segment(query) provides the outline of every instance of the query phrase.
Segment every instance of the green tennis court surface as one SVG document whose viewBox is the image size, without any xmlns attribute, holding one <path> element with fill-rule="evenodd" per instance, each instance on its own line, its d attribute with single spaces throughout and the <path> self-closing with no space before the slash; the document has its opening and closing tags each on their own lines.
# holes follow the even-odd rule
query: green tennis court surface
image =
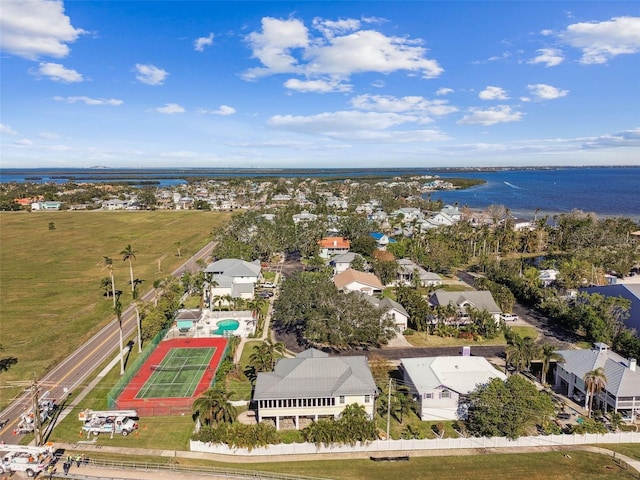
<svg viewBox="0 0 640 480">
<path fill-rule="evenodd" d="M 152 398 L 190 397 L 198 385 L 203 375 L 208 368 L 216 349 L 215 347 L 208 348 L 172 348 L 163 359 L 160 365 L 151 365 L 152 373 L 135 397 L 139 399 Z"/>
</svg>

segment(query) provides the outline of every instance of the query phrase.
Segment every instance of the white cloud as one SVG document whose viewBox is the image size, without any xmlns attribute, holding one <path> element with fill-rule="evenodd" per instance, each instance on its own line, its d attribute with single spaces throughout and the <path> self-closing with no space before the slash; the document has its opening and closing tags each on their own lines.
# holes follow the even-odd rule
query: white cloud
<svg viewBox="0 0 640 480">
<path fill-rule="evenodd" d="M 312 20 L 313 27 L 321 32 L 325 37 L 329 38 L 339 34 L 343 34 L 354 31 L 360 28 L 361 22 L 356 19 L 343 19 L 335 21 L 328 20 L 317 17 Z"/>
<path fill-rule="evenodd" d="M 45 132 L 40 132 L 38 133 L 38 137 L 48 140 L 55 140 L 59 138 L 59 135 L 55 133 L 51 132 L 49 132 L 43 131 Z"/>
<path fill-rule="evenodd" d="M 54 100 L 67 103 L 72 104 L 79 102 L 85 103 L 87 105 L 99 105 L 118 106 L 123 104 L 123 101 L 118 99 L 112 99 L 92 98 L 84 96 L 71 96 L 67 97 L 55 96 Z"/>
<path fill-rule="evenodd" d="M 445 135 L 436 129 L 411 129 L 412 125 L 422 123 L 422 117 L 413 115 L 405 115 L 389 112 L 383 113 L 377 112 L 339 111 L 337 112 L 328 112 L 310 116 L 278 115 L 269 119 L 268 125 L 275 128 L 309 134 L 320 135 L 336 140 L 360 142 L 391 143 L 426 142 L 448 139 Z M 407 125 L 409 129 L 403 130 L 398 128 Z"/>
<path fill-rule="evenodd" d="M 445 87 L 441 87 L 443 88 L 439 88 L 436 92 L 436 95 L 440 96 L 447 95 L 454 92 L 454 90 L 450 88 Z"/>
<path fill-rule="evenodd" d="M 164 157 L 171 157 L 179 159 L 191 159 L 196 158 L 199 156 L 197 152 L 182 150 L 183 151 L 166 152 L 160 153 L 159 156 Z"/>
<path fill-rule="evenodd" d="M 479 93 L 479 98 L 483 100 L 504 100 L 509 99 L 507 92 L 503 89 L 499 87 L 491 86 L 487 86 L 484 90 Z"/>
<path fill-rule="evenodd" d="M 640 147 L 640 127 L 635 129 L 623 131 L 618 133 L 583 139 L 583 145 L 587 148 L 593 149 L 596 148 L 623 147 Z"/>
<path fill-rule="evenodd" d="M 13 129 L 8 125 L 0 123 L 0 133 L 13 136 L 18 135 L 18 132 Z"/>
<path fill-rule="evenodd" d="M 156 112 L 164 114 L 170 114 L 183 113 L 186 111 L 183 107 L 178 104 L 174 103 L 168 103 L 163 107 L 159 107 L 155 109 Z"/>
<path fill-rule="evenodd" d="M 280 19 L 265 17 L 262 21 L 262 30 L 248 35 L 247 40 L 253 51 L 253 57 L 262 62 L 262 67 L 252 68 L 244 73 L 244 78 L 250 80 L 269 75 L 283 73 L 292 73 L 305 75 L 307 79 L 315 77 L 345 80 L 355 73 L 376 72 L 385 74 L 403 70 L 420 74 L 425 78 L 437 77 L 444 71 L 437 61 L 426 58 L 426 50 L 422 45 L 422 41 L 403 37 L 389 37 L 377 31 L 371 30 L 353 30 L 359 27 L 359 20 L 342 20 L 334 22 L 316 19 L 313 24 L 324 36 L 312 37 L 303 22 L 297 19 Z"/>
<path fill-rule="evenodd" d="M 164 70 L 155 66 L 146 64 L 136 64 L 135 68 L 136 74 L 136 79 L 142 83 L 150 85 L 162 85 L 164 81 L 169 74 Z"/>
<path fill-rule="evenodd" d="M 253 51 L 253 57 L 258 59 L 263 64 L 265 68 L 254 68 L 245 73 L 245 79 L 253 79 L 275 73 L 288 73 L 295 72 L 298 68 L 296 58 L 291 55 L 291 49 L 307 47 L 309 42 L 307 29 L 301 21 L 296 19 L 282 20 L 266 16 L 262 20 L 262 31 L 249 34 L 247 39 Z"/>
<path fill-rule="evenodd" d="M 531 85 L 527 85 L 527 87 L 531 93 L 536 99 L 541 100 L 550 100 L 555 99 L 566 96 L 570 92 L 567 90 L 561 90 L 555 87 L 545 84 L 535 84 Z"/>
<path fill-rule="evenodd" d="M 580 62 L 584 64 L 602 64 L 618 55 L 625 54 L 634 54 L 640 52 L 640 17 L 615 17 L 610 20 L 601 22 L 583 22 L 569 25 L 566 30 L 560 33 L 560 38 L 572 47 L 582 50 L 582 55 Z"/>
<path fill-rule="evenodd" d="M 14 143 L 14 144 L 24 146 L 29 146 L 33 145 L 33 142 L 30 140 L 26 138 L 22 138 L 24 139 L 16 140 Z"/>
<path fill-rule="evenodd" d="M 538 55 L 526 63 L 533 64 L 543 64 L 548 67 L 556 66 L 560 64 L 564 61 L 564 57 L 561 51 L 557 49 L 553 48 L 543 48 L 537 50 Z"/>
<path fill-rule="evenodd" d="M 40 63 L 37 72 L 38 75 L 44 76 L 54 81 L 57 81 L 65 83 L 75 83 L 83 81 L 83 75 L 74 70 L 65 68 L 63 65 L 55 63 Z"/>
<path fill-rule="evenodd" d="M 285 82 L 284 86 L 289 89 L 301 92 L 326 93 L 331 92 L 350 92 L 352 88 L 352 85 L 343 83 L 336 79 L 324 80 L 306 80 L 290 79 Z"/>
<path fill-rule="evenodd" d="M 322 45 L 314 44 L 305 51 L 305 56 L 310 60 L 306 66 L 306 71 L 313 74 L 321 74 L 338 75 L 346 78 L 353 74 L 368 72 L 389 73 L 401 70 L 421 73 L 424 78 L 430 78 L 437 77 L 444 71 L 435 60 L 425 58 L 426 49 L 420 46 L 421 42 L 400 37 L 388 37 L 376 31 L 370 30 L 363 30 L 348 35 L 331 38 L 328 44 Z"/>
<path fill-rule="evenodd" d="M 227 116 L 232 115 L 236 113 L 236 109 L 230 106 L 225 105 L 221 105 L 218 109 L 212 110 L 204 109 L 202 108 L 198 109 L 198 113 L 205 114 L 211 114 L 223 116 Z"/>
<path fill-rule="evenodd" d="M 352 98 L 351 103 L 354 108 L 362 110 L 402 113 L 410 112 L 418 114 L 426 114 L 438 116 L 446 115 L 457 111 L 457 108 L 448 104 L 447 100 L 429 100 L 420 96 L 411 96 L 399 97 L 376 95 L 362 95 Z"/>
<path fill-rule="evenodd" d="M 214 34 L 212 33 L 208 33 L 210 34 L 206 37 L 201 37 L 197 38 L 194 42 L 194 49 L 199 52 L 200 52 L 204 51 L 205 47 L 210 46 L 213 44 Z"/>
<path fill-rule="evenodd" d="M 473 125 L 478 124 L 488 126 L 500 123 L 505 123 L 518 121 L 522 119 L 523 115 L 522 112 L 512 111 L 510 106 L 500 105 L 484 110 L 477 108 L 469 108 L 469 115 L 465 115 L 460 121 L 456 122 L 461 125 Z"/>
<path fill-rule="evenodd" d="M 2 15 L 0 15 L 0 50 L 32 60 L 35 60 L 42 56 L 61 58 L 69 55 L 69 48 L 67 43 L 72 43 L 81 35 L 87 33 L 83 30 L 72 26 L 69 18 L 64 13 L 64 6 L 61 1 L 41 0 L 2 0 Z"/>
</svg>

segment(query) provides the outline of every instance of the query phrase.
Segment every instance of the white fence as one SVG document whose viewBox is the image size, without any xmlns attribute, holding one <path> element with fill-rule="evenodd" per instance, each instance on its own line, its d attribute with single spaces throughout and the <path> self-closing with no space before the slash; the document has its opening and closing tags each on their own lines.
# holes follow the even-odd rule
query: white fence
<svg viewBox="0 0 640 480">
<path fill-rule="evenodd" d="M 329 446 L 318 446 L 308 443 L 280 444 L 250 450 L 242 448 L 231 448 L 226 445 L 205 443 L 191 440 L 189 449 L 194 452 L 213 453 L 224 455 L 267 456 L 333 453 L 348 453 L 361 452 L 369 454 L 383 453 L 392 451 L 408 452 L 422 450 L 468 449 L 483 448 L 538 447 L 565 446 L 594 444 L 640 443 L 640 432 L 622 432 L 618 433 L 571 435 L 556 435 L 521 437 L 512 441 L 505 437 L 476 437 L 414 440 L 378 440 L 367 443 L 357 443 L 353 445 L 338 444 Z"/>
</svg>

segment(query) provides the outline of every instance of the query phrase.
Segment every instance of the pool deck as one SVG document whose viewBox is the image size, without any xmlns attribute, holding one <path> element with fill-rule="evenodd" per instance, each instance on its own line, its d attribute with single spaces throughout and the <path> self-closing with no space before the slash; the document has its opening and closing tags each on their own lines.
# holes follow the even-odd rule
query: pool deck
<svg viewBox="0 0 640 480">
<path fill-rule="evenodd" d="M 255 333 L 256 326 L 256 322 L 251 311 L 246 310 L 242 311 L 211 311 L 204 309 L 198 318 L 193 320 L 193 325 L 189 330 L 180 329 L 176 326 L 172 327 L 165 338 L 166 339 L 182 337 L 193 338 L 237 336 L 246 338 Z M 234 330 L 227 330 L 226 335 L 217 333 L 213 333 L 217 330 L 217 323 L 225 320 L 236 320 L 239 324 L 238 328 Z"/>
</svg>

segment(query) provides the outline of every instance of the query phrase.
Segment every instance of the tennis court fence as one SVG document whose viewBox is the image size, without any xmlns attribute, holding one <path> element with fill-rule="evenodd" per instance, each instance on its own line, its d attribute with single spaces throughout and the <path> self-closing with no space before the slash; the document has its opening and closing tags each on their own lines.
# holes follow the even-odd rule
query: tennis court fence
<svg viewBox="0 0 640 480">
<path fill-rule="evenodd" d="M 142 366 L 153 352 L 157 346 L 167 333 L 168 329 L 164 329 L 155 336 L 150 342 L 146 344 L 139 356 L 132 363 L 123 376 L 121 376 L 109 392 L 108 391 L 107 398 L 108 406 L 110 409 L 115 408 L 117 399 L 131 380 L 138 372 Z"/>
</svg>

